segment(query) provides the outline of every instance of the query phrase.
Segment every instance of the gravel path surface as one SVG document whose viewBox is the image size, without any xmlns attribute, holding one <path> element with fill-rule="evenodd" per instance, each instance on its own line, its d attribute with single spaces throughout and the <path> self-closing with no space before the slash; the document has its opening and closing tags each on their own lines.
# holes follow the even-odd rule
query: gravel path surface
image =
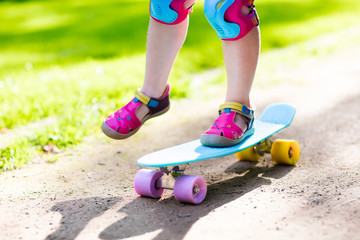
<svg viewBox="0 0 360 240">
<path fill-rule="evenodd" d="M 0 239 L 130 239 L 351 239 L 360 239 L 360 56 L 360 48 L 343 48 L 317 58 L 302 58 L 286 71 L 274 70 L 269 78 L 279 74 L 287 81 L 266 88 L 254 87 L 253 98 L 259 114 L 269 103 L 284 102 L 295 105 L 299 109 L 292 125 L 274 137 L 296 139 L 303 150 L 299 161 L 295 167 L 273 165 L 269 156 L 262 158 L 258 163 L 240 162 L 232 156 L 195 163 L 188 168 L 187 174 L 203 175 L 208 185 L 208 193 L 204 202 L 197 206 L 179 203 L 174 198 L 171 191 L 166 190 L 164 196 L 159 200 L 138 197 L 133 189 L 132 182 L 136 172 L 140 169 L 134 161 L 143 154 L 198 138 L 201 133 L 207 129 L 216 116 L 216 111 L 224 93 L 222 88 L 209 88 L 204 90 L 204 95 L 214 97 L 205 99 L 198 96 L 173 103 L 171 110 L 165 115 L 150 121 L 131 139 L 124 141 L 110 141 L 100 134 L 88 137 L 84 143 L 76 148 L 59 154 L 59 160 L 52 165 L 40 159 L 20 170 L 0 174 Z M 197 119 L 189 118 L 196 113 Z"/>
</svg>

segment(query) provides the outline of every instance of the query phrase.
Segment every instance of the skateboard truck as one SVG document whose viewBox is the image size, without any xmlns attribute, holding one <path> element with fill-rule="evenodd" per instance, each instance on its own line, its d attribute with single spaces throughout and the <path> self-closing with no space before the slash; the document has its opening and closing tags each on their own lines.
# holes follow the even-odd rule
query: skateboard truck
<svg viewBox="0 0 360 240">
<path fill-rule="evenodd" d="M 257 152 L 262 158 L 265 154 L 266 153 L 270 153 L 271 151 L 271 147 L 273 143 L 270 138 L 266 138 L 266 139 L 255 145 L 254 144 L 254 148 L 255 152 Z"/>
<path fill-rule="evenodd" d="M 165 174 L 158 180 L 157 180 L 155 184 L 156 188 L 161 189 L 174 190 L 174 189 L 176 178 L 170 175 L 166 174 Z M 192 189 L 192 193 L 194 197 L 195 196 L 200 193 L 201 189 L 199 185 L 195 184 L 194 185 Z"/>
<path fill-rule="evenodd" d="M 194 204 L 198 204 L 202 202 L 206 195 L 207 190 L 207 186 L 205 180 L 201 176 L 185 175 L 182 173 L 185 171 L 186 164 L 167 167 L 160 167 L 161 171 L 156 171 L 148 169 L 142 169 L 138 171 L 135 177 L 134 182 L 134 186 L 135 190 L 139 195 L 154 198 L 160 198 L 163 193 L 165 189 L 173 190 L 175 199 L 181 202 L 185 202 Z"/>
<path fill-rule="evenodd" d="M 174 186 L 176 178 L 184 174 L 185 169 L 187 164 L 181 164 L 183 165 L 170 166 L 164 167 L 160 167 L 160 171 L 164 173 L 161 178 L 156 181 L 156 186 L 157 188 L 170 189 L 174 189 Z"/>
<path fill-rule="evenodd" d="M 170 174 L 174 177 L 176 178 L 177 177 L 183 174 L 186 168 L 187 167 L 185 166 L 189 164 L 181 164 L 181 165 L 170 166 L 164 167 L 160 167 L 160 171 L 168 175 Z"/>
</svg>

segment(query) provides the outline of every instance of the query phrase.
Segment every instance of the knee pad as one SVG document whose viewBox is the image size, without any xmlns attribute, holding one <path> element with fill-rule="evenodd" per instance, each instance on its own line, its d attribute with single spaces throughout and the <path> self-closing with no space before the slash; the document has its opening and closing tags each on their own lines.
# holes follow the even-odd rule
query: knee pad
<svg viewBox="0 0 360 240">
<path fill-rule="evenodd" d="M 151 0 L 150 3 L 150 13 L 152 18 L 157 21 L 164 24 L 171 25 L 177 24 L 185 20 L 189 13 L 191 12 L 192 6 L 190 8 L 186 9 L 184 5 L 185 1 L 187 0 Z"/>
<path fill-rule="evenodd" d="M 260 25 L 259 24 L 259 20 L 255 9 L 254 0 L 205 0 L 204 9 L 205 14 L 209 22 L 215 30 L 219 38 L 226 40 L 235 40 L 239 39 L 243 37 L 256 26 Z M 250 11 L 248 15 L 242 14 L 241 10 L 243 6 L 249 7 Z"/>
</svg>

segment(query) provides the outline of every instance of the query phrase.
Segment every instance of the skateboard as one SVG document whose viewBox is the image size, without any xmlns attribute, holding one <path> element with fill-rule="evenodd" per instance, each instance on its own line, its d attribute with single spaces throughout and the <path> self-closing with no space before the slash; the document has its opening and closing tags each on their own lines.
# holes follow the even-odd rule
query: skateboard
<svg viewBox="0 0 360 240">
<path fill-rule="evenodd" d="M 257 161 L 266 153 L 270 153 L 274 163 L 279 164 L 295 165 L 300 155 L 300 148 L 298 142 L 294 140 L 287 140 L 279 139 L 275 141 L 270 140 L 270 136 L 289 126 L 293 120 L 296 110 L 293 106 L 279 103 L 270 105 L 264 110 L 259 118 L 254 121 L 255 126 L 255 130 L 254 134 L 235 146 L 222 148 L 218 148 L 208 147 L 201 144 L 200 140 L 196 140 L 148 154 L 143 156 L 137 160 L 137 164 L 143 167 L 158 168 L 158 170 L 144 169 L 139 170 L 136 175 L 134 181 L 134 187 L 136 192 L 141 196 L 156 198 L 160 198 L 166 188 L 174 190 L 174 196 L 177 201 L 194 204 L 199 204 L 205 199 L 207 188 L 206 181 L 200 176 L 184 175 L 185 167 L 191 163 L 213 158 L 218 158 L 233 154 L 240 160 Z"/>
</svg>

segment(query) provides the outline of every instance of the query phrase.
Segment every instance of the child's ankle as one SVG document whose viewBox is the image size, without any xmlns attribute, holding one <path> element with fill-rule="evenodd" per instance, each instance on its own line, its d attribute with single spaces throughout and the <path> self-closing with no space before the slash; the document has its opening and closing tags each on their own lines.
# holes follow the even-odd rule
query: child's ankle
<svg viewBox="0 0 360 240">
<path fill-rule="evenodd" d="M 158 99 L 162 98 L 164 96 L 164 92 L 165 94 L 167 88 L 166 87 L 163 89 L 158 87 L 154 88 L 153 87 L 149 88 L 144 86 L 141 88 L 141 92 L 147 96 L 151 98 Z"/>
<path fill-rule="evenodd" d="M 244 131 L 248 128 L 248 124 L 245 120 L 243 116 L 239 114 L 236 114 L 235 116 L 234 123 Z"/>
</svg>

